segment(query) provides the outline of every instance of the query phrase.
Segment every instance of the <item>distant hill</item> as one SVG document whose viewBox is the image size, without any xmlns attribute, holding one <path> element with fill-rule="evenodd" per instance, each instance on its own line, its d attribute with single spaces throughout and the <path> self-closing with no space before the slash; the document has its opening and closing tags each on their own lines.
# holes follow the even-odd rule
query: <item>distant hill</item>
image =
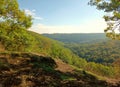
<svg viewBox="0 0 120 87">
<path fill-rule="evenodd" d="M 56 40 L 61 41 L 65 43 L 87 43 L 92 42 L 90 43 L 95 42 L 97 42 L 101 40 L 105 40 L 108 39 L 104 33 L 79 33 L 65 34 L 59 33 L 61 34 L 57 33 L 59 34 L 55 33 L 57 34 L 41 34 L 43 35 Z"/>
</svg>

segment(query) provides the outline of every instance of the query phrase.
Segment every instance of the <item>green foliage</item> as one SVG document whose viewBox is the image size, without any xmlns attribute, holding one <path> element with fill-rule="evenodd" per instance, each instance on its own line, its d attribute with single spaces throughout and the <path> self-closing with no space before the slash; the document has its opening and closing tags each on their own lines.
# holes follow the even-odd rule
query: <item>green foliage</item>
<svg viewBox="0 0 120 87">
<path fill-rule="evenodd" d="M 65 62 L 70 64 L 75 65 L 79 67 L 83 67 L 85 65 L 86 61 L 83 59 L 81 59 L 77 56 L 71 51 L 67 48 L 66 48 L 63 46 L 64 44 L 54 40 L 48 38 L 36 33 L 32 32 L 31 31 L 31 35 L 34 36 L 35 40 L 38 41 L 35 46 L 36 46 L 32 52 L 39 52 L 50 56 L 54 58 L 59 58 L 63 60 Z"/>
<path fill-rule="evenodd" d="M 34 42 L 33 43 L 34 39 L 31 35 L 30 36 L 28 32 L 27 34 L 27 31 L 23 29 L 15 29 L 10 31 L 10 32 L 6 30 L 2 29 L 0 29 L 0 40 L 3 44 L 4 45 L 6 50 L 13 51 L 21 51 L 30 50 L 28 51 L 32 50 L 30 49 L 32 46 Z"/>
<path fill-rule="evenodd" d="M 116 40 L 106 40 L 108 41 L 98 42 L 100 43 L 88 44 L 76 44 L 78 43 L 74 44 L 66 44 L 66 47 L 70 48 L 74 53 L 80 57 L 84 58 L 85 59 L 89 62 L 93 62 L 100 63 L 106 65 L 111 65 L 118 57 L 119 59 L 120 54 L 119 56 L 120 53 L 119 48 L 120 50 L 119 46 L 120 48 L 120 42 Z"/>
<path fill-rule="evenodd" d="M 85 69 L 91 72 L 96 73 L 99 75 L 111 77 L 115 76 L 114 68 L 109 66 L 105 66 L 101 64 L 97 64 L 93 62 L 91 62 L 87 64 Z"/>
<path fill-rule="evenodd" d="M 118 32 L 116 32 L 116 30 L 119 31 L 120 23 L 119 19 L 120 21 L 120 1 L 118 0 L 90 0 L 89 4 L 92 6 L 96 6 L 98 10 L 102 10 L 108 14 L 110 15 L 104 15 L 103 17 L 105 20 L 108 26 L 105 30 L 106 34 L 110 34 L 108 35 L 107 36 L 113 39 L 120 39 L 119 36 Z"/>
<path fill-rule="evenodd" d="M 33 39 L 34 40 L 32 36 L 28 34 L 26 30 L 24 30 L 28 28 L 32 25 L 32 21 L 30 20 L 32 20 L 31 16 L 27 16 L 24 11 L 20 10 L 19 7 L 17 0 L 3 0 L 1 1 L 0 2 L 0 43 L 1 41 L 3 45 L 4 44 L 6 50 L 13 51 L 24 51 L 31 46 L 31 43 L 33 43 Z"/>
<path fill-rule="evenodd" d="M 109 65 L 113 62 L 118 58 L 119 58 L 120 51 L 119 50 L 120 44 L 118 40 L 111 40 L 105 37 L 105 34 L 101 33 L 102 34 L 96 33 L 94 34 L 44 34 L 44 35 L 53 39 L 55 39 L 59 41 L 62 41 L 63 42 L 65 47 L 69 48 L 73 52 L 80 57 L 88 61 L 89 62 L 93 62 L 100 63 L 105 65 Z"/>
<path fill-rule="evenodd" d="M 24 11 L 20 10 L 19 7 L 17 0 L 3 0 L 1 1 L 0 2 L 0 19 L 1 17 L 0 23 L 5 23 L 6 24 L 7 22 L 7 26 L 10 28 L 11 26 L 13 30 L 14 29 L 18 28 L 19 30 L 19 27 L 24 28 L 25 28 L 25 29 L 30 27 L 32 23 L 31 20 L 32 20 L 31 16 L 27 16 Z"/>
</svg>

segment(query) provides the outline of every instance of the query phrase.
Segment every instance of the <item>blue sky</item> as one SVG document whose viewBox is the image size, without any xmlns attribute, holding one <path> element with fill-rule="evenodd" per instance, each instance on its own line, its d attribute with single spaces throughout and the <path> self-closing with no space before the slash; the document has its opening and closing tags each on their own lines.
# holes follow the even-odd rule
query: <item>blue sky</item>
<svg viewBox="0 0 120 87">
<path fill-rule="evenodd" d="M 103 19 L 102 20 L 103 12 L 101 11 L 97 11 L 95 7 L 92 7 L 87 4 L 90 1 L 88 0 L 34 0 L 36 1 L 28 0 L 18 0 L 20 7 L 20 8 L 25 10 L 26 14 L 32 15 L 34 19 L 33 22 L 33 26 L 29 29 L 31 30 L 40 33 L 96 33 L 103 32 L 106 25 Z"/>
</svg>

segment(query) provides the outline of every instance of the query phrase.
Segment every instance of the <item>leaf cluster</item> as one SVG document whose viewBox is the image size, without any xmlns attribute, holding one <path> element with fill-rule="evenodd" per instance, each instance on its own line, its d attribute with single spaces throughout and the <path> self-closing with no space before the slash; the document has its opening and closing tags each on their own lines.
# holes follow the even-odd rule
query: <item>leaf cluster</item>
<svg viewBox="0 0 120 87">
<path fill-rule="evenodd" d="M 113 39 L 117 39 L 120 37 L 117 37 L 116 38 L 116 33 L 117 35 L 118 36 L 119 33 L 120 35 L 120 20 L 119 22 L 120 18 L 120 1 L 118 0 L 90 0 L 89 5 L 93 6 L 97 6 L 95 7 L 99 10 L 102 10 L 106 13 L 108 14 L 103 16 L 103 17 L 105 20 L 108 26 L 107 27 L 104 31 L 106 32 L 104 33 L 111 34 L 109 36 L 107 35 L 109 37 Z"/>
</svg>

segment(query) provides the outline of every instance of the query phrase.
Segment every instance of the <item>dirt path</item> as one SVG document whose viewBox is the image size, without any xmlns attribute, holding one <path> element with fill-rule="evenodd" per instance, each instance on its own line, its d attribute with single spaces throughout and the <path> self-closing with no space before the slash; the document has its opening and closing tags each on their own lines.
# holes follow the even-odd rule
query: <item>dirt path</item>
<svg viewBox="0 0 120 87">
<path fill-rule="evenodd" d="M 59 59 L 55 59 L 55 61 L 57 65 L 56 71 L 57 70 L 58 70 L 65 73 L 68 72 L 72 72 L 74 69 L 69 65 L 65 63 L 61 60 Z"/>
</svg>

